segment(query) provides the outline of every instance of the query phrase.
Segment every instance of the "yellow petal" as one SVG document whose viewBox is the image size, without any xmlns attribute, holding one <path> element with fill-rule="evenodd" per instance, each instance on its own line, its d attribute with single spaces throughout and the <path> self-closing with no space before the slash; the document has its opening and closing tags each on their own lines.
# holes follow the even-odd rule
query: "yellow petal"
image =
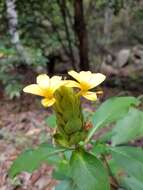
<svg viewBox="0 0 143 190">
<path fill-rule="evenodd" d="M 87 82 L 90 84 L 91 88 L 89 89 L 96 87 L 97 86 L 105 80 L 106 76 L 100 73 L 93 73 L 89 81 Z"/>
<path fill-rule="evenodd" d="M 49 88 L 49 79 L 48 75 L 44 74 L 42 74 L 38 76 L 37 79 L 37 83 L 40 87 L 44 89 Z"/>
<path fill-rule="evenodd" d="M 56 90 L 63 84 L 62 77 L 58 76 L 53 76 L 50 80 L 50 87 L 52 90 L 54 94 L 55 91 Z"/>
<path fill-rule="evenodd" d="M 80 80 L 79 72 L 78 74 L 76 71 L 72 70 L 67 73 L 78 81 Z"/>
<path fill-rule="evenodd" d="M 39 86 L 35 84 L 33 84 L 26 86 L 23 90 L 24 92 L 34 94 L 35 95 L 44 96 L 44 92 Z"/>
<path fill-rule="evenodd" d="M 74 87 L 81 88 L 80 84 L 78 82 L 70 80 L 65 80 L 64 82 L 64 86 L 69 87 Z"/>
<path fill-rule="evenodd" d="M 55 102 L 56 101 L 55 98 L 50 99 L 46 98 L 45 98 L 41 100 L 41 102 L 44 107 L 48 107 L 52 106 Z"/>
<path fill-rule="evenodd" d="M 82 71 L 78 74 L 80 75 L 80 80 L 83 81 L 87 81 L 91 78 L 92 74 L 90 71 Z"/>
<path fill-rule="evenodd" d="M 81 92 L 81 95 L 85 98 L 89 100 L 96 101 L 97 100 L 97 96 L 95 92 L 91 92 L 90 91 L 86 92 Z"/>
</svg>

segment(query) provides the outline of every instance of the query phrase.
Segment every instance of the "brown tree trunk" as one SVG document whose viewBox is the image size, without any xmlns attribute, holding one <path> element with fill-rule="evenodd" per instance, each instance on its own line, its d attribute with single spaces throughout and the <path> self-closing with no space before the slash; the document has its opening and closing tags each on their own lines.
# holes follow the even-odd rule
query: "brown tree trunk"
<svg viewBox="0 0 143 190">
<path fill-rule="evenodd" d="M 73 48 L 72 46 L 72 42 L 70 34 L 69 26 L 68 25 L 67 19 L 66 8 L 67 10 L 66 4 L 66 0 L 57 0 L 58 3 L 61 11 L 61 16 L 62 14 L 65 30 L 66 36 L 68 44 L 69 56 L 71 60 L 71 62 L 73 69 L 76 69 L 74 54 Z"/>
<path fill-rule="evenodd" d="M 89 66 L 88 49 L 88 38 L 86 26 L 84 15 L 84 13 L 83 0 L 74 0 L 74 13 L 75 29 L 75 33 L 78 41 L 79 57 L 79 66 L 81 70 L 89 70 Z"/>
</svg>

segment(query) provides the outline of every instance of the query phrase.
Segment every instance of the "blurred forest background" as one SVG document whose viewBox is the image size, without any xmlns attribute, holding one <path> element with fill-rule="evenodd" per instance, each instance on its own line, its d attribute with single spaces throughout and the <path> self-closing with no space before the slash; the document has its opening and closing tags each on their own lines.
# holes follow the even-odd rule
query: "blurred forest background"
<svg viewBox="0 0 143 190">
<path fill-rule="evenodd" d="M 104 73 L 108 76 L 115 76 L 121 79 L 115 82 L 120 84 L 120 80 L 128 81 L 128 79 L 123 79 L 123 77 L 127 77 L 142 82 L 140 76 L 142 75 L 143 67 L 143 0 L 57 0 L 19 0 L 1 0 L 0 4 L 0 79 L 1 87 L 10 98 L 19 97 L 25 82 L 30 81 L 34 74 L 43 72 L 52 75 L 56 73 L 61 74 L 66 74 L 69 69 L 82 70 L 91 70 L 95 72 L 100 72 Z M 136 85 L 132 84 L 131 88 Z"/>
<path fill-rule="evenodd" d="M 45 165 L 37 171 L 32 174 L 28 174 L 24 173 L 21 177 L 21 181 L 10 182 L 7 177 L 7 171 L 12 162 L 22 150 L 30 146 L 35 146 L 40 143 L 47 141 L 49 138 L 51 130 L 47 126 L 47 111 L 42 108 L 39 101 L 30 95 L 25 95 L 22 91 L 23 87 L 34 82 L 37 75 L 41 73 L 46 73 L 51 76 L 56 74 L 65 76 L 71 68 L 77 71 L 84 70 L 90 70 L 93 72 L 100 72 L 106 75 L 107 79 L 104 83 L 104 95 L 101 100 L 111 96 L 120 95 L 136 95 L 142 97 L 143 71 L 143 0 L 0 0 L 0 155 L 0 189 L 5 190 L 21 190 L 25 189 L 34 190 L 51 190 L 56 183 L 49 178 L 52 169 Z M 88 110 L 92 109 L 91 105 L 86 104 Z"/>
</svg>

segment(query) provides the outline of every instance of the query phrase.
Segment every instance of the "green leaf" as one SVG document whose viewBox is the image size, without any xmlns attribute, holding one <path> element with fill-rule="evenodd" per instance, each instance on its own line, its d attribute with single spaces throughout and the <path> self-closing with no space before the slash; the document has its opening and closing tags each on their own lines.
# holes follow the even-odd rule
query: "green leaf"
<svg viewBox="0 0 143 190">
<path fill-rule="evenodd" d="M 62 181 L 58 186 L 56 186 L 55 190 L 80 190 L 75 186 L 77 185 L 73 184 L 72 180 L 66 180 Z"/>
<path fill-rule="evenodd" d="M 50 116 L 45 119 L 45 121 L 48 126 L 48 127 L 53 128 L 57 127 L 56 126 L 56 116 L 54 114 Z"/>
<path fill-rule="evenodd" d="M 72 155 L 72 151 L 71 150 L 67 150 L 63 155 L 64 155 L 64 159 L 60 161 L 59 162 L 56 166 L 56 167 L 53 173 L 53 177 L 58 180 L 66 180 L 68 179 L 69 181 L 70 177 L 70 166 L 69 162 Z"/>
<path fill-rule="evenodd" d="M 98 156 L 99 155 L 104 154 L 108 152 L 108 148 L 107 148 L 106 144 L 96 143 L 94 143 L 91 151 L 94 155 Z"/>
<path fill-rule="evenodd" d="M 112 134 L 112 145 L 114 146 L 120 144 L 125 143 L 129 141 L 143 136 L 143 112 L 133 108 L 131 109 L 130 109 L 126 116 L 122 119 L 118 121 L 115 128 L 113 129 Z"/>
<path fill-rule="evenodd" d="M 53 177 L 58 180 L 63 180 L 71 178 L 70 177 L 70 168 L 69 161 L 65 160 L 61 160 L 57 165 L 56 168 L 53 173 Z"/>
<path fill-rule="evenodd" d="M 103 190 L 108 190 L 110 189 L 109 185 L 109 181 L 107 173 L 102 164 L 95 156 L 86 152 L 82 150 L 77 151 L 73 152 L 70 164 L 71 168 L 71 177 L 73 181 L 74 184 L 76 184 L 79 190 L 96 190 L 94 189 Z"/>
<path fill-rule="evenodd" d="M 138 99 L 134 97 L 114 97 L 105 101 L 97 110 L 93 116 L 93 123 L 95 126 L 99 124 L 100 122 L 100 125 L 105 125 L 113 122 L 123 117 L 128 111 L 131 106 L 136 106 L 140 103 Z"/>
<path fill-rule="evenodd" d="M 124 147 L 117 147 L 111 148 L 111 153 L 113 158 L 117 165 L 118 165 L 123 169 L 131 176 L 132 176 L 141 181 L 143 181 L 143 149 L 141 148 L 131 147 L 127 147 L 128 146 Z"/>
<path fill-rule="evenodd" d="M 51 163 L 56 162 L 60 159 L 57 154 L 62 151 L 64 151 L 64 149 L 60 149 L 54 148 L 54 147 L 50 145 L 45 144 L 43 145 L 42 145 L 36 149 L 34 149 L 28 150 L 22 153 L 13 163 L 9 171 L 9 175 L 10 177 L 14 177 L 18 174 L 23 171 L 32 172 L 36 169 L 44 162 L 46 162 Z"/>
<path fill-rule="evenodd" d="M 126 190 L 143 190 L 143 182 L 136 179 L 137 178 L 131 177 L 126 177 L 122 180 L 123 186 L 124 186 L 128 189 Z"/>
<path fill-rule="evenodd" d="M 105 126 L 110 123 L 112 123 L 122 118 L 128 111 L 131 106 L 135 106 L 139 105 L 140 101 L 137 98 L 133 97 L 114 97 L 107 100 L 102 104 L 101 105 L 93 115 L 92 120 L 92 124 L 93 122 L 94 127 L 90 132 L 86 140 L 87 143 L 89 140 L 93 135 L 98 128 Z"/>
<path fill-rule="evenodd" d="M 117 165 L 114 159 L 108 159 L 107 162 L 108 160 L 108 164 L 112 172 L 112 173 L 115 177 L 116 178 L 118 179 L 121 175 L 121 174 L 125 173 L 123 169 L 120 167 L 118 166 L 120 165 Z"/>
</svg>

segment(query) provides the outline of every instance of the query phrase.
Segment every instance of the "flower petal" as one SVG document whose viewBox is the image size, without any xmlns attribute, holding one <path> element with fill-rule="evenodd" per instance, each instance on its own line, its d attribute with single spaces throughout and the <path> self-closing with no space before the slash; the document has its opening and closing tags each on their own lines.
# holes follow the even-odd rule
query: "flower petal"
<svg viewBox="0 0 143 190">
<path fill-rule="evenodd" d="M 88 81 L 90 84 L 91 88 L 89 89 L 96 87 L 97 86 L 105 80 L 106 76 L 100 73 L 93 73 L 89 81 Z"/>
<path fill-rule="evenodd" d="M 92 74 L 90 71 L 82 71 L 78 74 L 80 75 L 80 80 L 83 81 L 87 81 L 91 78 Z"/>
<path fill-rule="evenodd" d="M 80 80 L 79 72 L 78 74 L 76 71 L 72 70 L 68 72 L 68 74 L 78 81 Z"/>
<path fill-rule="evenodd" d="M 42 74 L 38 76 L 37 79 L 37 83 L 41 88 L 46 89 L 44 88 L 49 88 L 49 80 L 50 80 L 48 75 L 44 74 Z"/>
<path fill-rule="evenodd" d="M 35 84 L 33 84 L 26 86 L 23 90 L 24 92 L 34 94 L 35 95 L 44 96 L 44 92 L 39 86 Z"/>
<path fill-rule="evenodd" d="M 85 98 L 89 100 L 96 101 L 97 100 L 97 96 L 95 92 L 91 92 L 90 91 L 86 92 L 81 92 L 81 95 Z"/>
<path fill-rule="evenodd" d="M 78 82 L 71 80 L 65 80 L 64 82 L 64 86 L 69 87 L 74 87 L 81 88 L 80 84 Z"/>
<path fill-rule="evenodd" d="M 46 98 L 45 98 L 41 100 L 41 102 L 44 107 L 48 107 L 52 106 L 55 102 L 56 101 L 55 98 L 50 99 Z"/>
<path fill-rule="evenodd" d="M 50 87 L 52 90 L 54 94 L 55 91 L 56 90 L 63 84 L 62 77 L 58 76 L 53 76 L 50 80 Z"/>
</svg>

